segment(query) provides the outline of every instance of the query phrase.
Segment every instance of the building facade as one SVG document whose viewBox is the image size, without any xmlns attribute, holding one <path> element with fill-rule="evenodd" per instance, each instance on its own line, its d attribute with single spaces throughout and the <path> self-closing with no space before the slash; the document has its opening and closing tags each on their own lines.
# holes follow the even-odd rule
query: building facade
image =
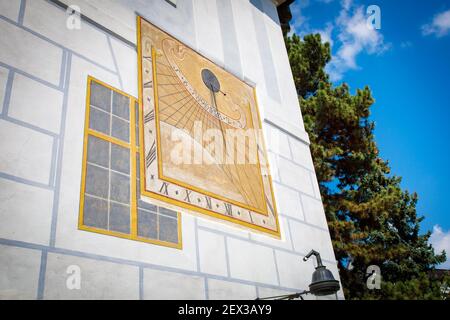
<svg viewBox="0 0 450 320">
<path fill-rule="evenodd" d="M 302 259 L 312 249 L 320 252 L 324 265 L 340 280 L 302 118 L 277 11 L 284 1 L 258 0 L 116 0 L 0 0 L 0 299 L 250 299 L 298 292 L 308 289 L 316 261 Z M 151 187 L 153 176 L 151 164 L 156 163 L 169 173 L 160 154 L 165 142 L 163 135 L 155 140 L 158 150 L 152 157 L 151 122 L 163 118 L 162 97 L 179 94 L 164 91 L 163 85 L 176 86 L 170 79 L 181 81 L 193 104 L 205 107 L 205 116 L 231 126 L 236 125 L 218 108 L 212 111 L 210 105 L 194 94 L 210 86 L 214 102 L 233 98 L 230 87 L 248 88 L 256 93 L 247 102 L 254 107 L 253 125 L 264 131 L 260 157 L 267 157 L 270 167 L 266 173 L 246 171 L 252 177 L 261 175 L 261 189 L 250 179 L 223 188 L 225 196 L 219 195 L 214 203 L 214 180 L 204 189 L 176 189 L 177 183 L 155 185 L 153 196 Z M 182 57 L 176 67 L 163 55 L 165 43 L 178 55 L 184 50 L 209 72 L 201 84 L 188 86 L 183 75 Z M 257 196 L 243 197 L 256 208 L 251 208 L 227 198 L 233 187 L 245 194 L 252 192 Z M 184 97 L 167 103 L 177 114 L 186 104 L 176 105 Z M 162 34 L 169 39 L 157 50 L 157 40 L 147 45 L 148 38 L 160 39 Z M 159 115 L 145 109 L 146 100 L 152 106 L 161 106 Z M 182 175 L 185 182 L 191 169 L 181 172 L 172 168 L 173 176 Z M 176 124 L 194 114 L 187 108 Z M 231 168 L 218 170 L 236 178 Z M 336 295 L 328 298 L 344 299 L 341 289 Z M 258 201 L 260 192 L 270 196 Z M 186 71 L 195 62 L 187 61 Z M 198 75 L 194 72 L 192 84 Z"/>
</svg>

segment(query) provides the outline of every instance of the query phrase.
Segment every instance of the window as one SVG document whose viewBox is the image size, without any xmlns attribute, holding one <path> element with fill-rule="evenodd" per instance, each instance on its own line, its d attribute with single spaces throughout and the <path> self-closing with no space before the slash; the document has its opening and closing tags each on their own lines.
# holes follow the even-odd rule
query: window
<svg viewBox="0 0 450 320">
<path fill-rule="evenodd" d="M 141 195 L 140 189 L 139 138 L 139 105 L 136 99 L 89 76 L 87 87 L 86 119 L 85 126 L 79 225 L 79 229 L 172 247 L 181 249 L 181 214 L 172 210 L 149 203 Z"/>
</svg>

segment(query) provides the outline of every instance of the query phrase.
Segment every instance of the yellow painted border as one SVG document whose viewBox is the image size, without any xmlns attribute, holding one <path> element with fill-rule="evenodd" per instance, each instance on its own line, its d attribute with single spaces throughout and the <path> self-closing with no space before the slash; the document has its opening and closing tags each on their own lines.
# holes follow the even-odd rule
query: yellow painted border
<svg viewBox="0 0 450 320">
<path fill-rule="evenodd" d="M 113 138 L 115 137 L 108 136 L 100 132 L 88 128 L 87 130 L 89 135 L 93 136 L 98 138 L 112 143 L 128 149 L 131 149 L 131 147 L 130 143 L 127 143 L 119 139 Z"/>
<path fill-rule="evenodd" d="M 279 239 L 281 238 L 278 214 L 276 208 L 275 199 L 273 191 L 273 184 L 270 175 L 269 176 L 272 197 L 273 201 L 274 215 L 276 222 L 277 229 L 276 231 L 234 218 L 210 211 L 203 208 L 174 199 L 166 197 L 156 193 L 152 192 L 146 190 L 146 186 L 144 162 L 144 152 L 140 152 L 140 174 L 141 194 L 145 196 L 171 204 L 185 209 L 190 210 L 210 216 L 219 219 L 234 223 L 247 228 L 259 231 L 263 233 L 271 235 Z M 139 115 L 140 123 L 143 124 L 143 97 L 142 72 L 141 23 L 144 19 L 137 15 L 137 35 L 138 69 L 138 86 L 139 90 L 138 94 L 139 108 Z M 139 125 L 139 130 L 141 131 L 139 136 L 140 140 L 139 146 L 144 150 L 143 125 Z M 262 130 L 261 119 L 259 115 L 259 111 L 257 106 L 258 118 L 260 123 L 259 124 Z M 268 160 L 264 143 L 263 145 L 266 157 L 266 160 Z M 256 89 L 254 88 L 255 100 L 256 98 Z"/>
<path fill-rule="evenodd" d="M 281 236 L 280 234 L 280 230 L 278 213 L 277 209 L 276 202 L 273 190 L 273 183 L 272 179 L 270 166 L 264 136 L 261 138 L 263 138 L 261 142 L 266 162 L 267 170 L 268 174 L 269 184 L 272 200 L 273 205 L 274 215 L 276 221 L 277 229 L 279 236 Z M 258 117 L 259 124 L 263 135 L 263 130 L 261 116 L 260 118 L 259 106 L 256 91 L 256 87 L 253 87 L 253 92 L 256 105 L 257 119 Z"/>
<path fill-rule="evenodd" d="M 135 116 L 136 112 L 135 107 L 135 99 L 129 99 L 130 119 L 130 134 L 131 146 L 130 150 L 131 164 L 131 170 L 132 174 L 130 186 L 131 186 L 131 204 L 130 231 L 131 235 L 137 237 L 138 233 L 137 200 L 136 202 L 137 197 L 136 182 L 137 177 L 136 166 L 136 121 Z"/>
<path fill-rule="evenodd" d="M 78 223 L 78 229 L 80 230 L 98 233 L 136 241 L 159 245 L 178 249 L 182 249 L 182 224 L 180 212 L 177 212 L 178 230 L 177 228 L 178 238 L 178 243 L 173 243 L 155 239 L 150 239 L 138 236 L 137 231 L 137 207 L 136 198 L 137 184 L 136 186 L 137 172 L 136 155 L 139 151 L 136 145 L 136 113 L 135 106 L 138 100 L 134 97 L 101 81 L 89 76 L 88 77 L 87 83 L 86 106 L 82 164 L 82 175 L 80 193 L 80 205 Z M 131 192 L 130 213 L 131 217 L 130 222 L 130 234 L 126 234 L 109 230 L 86 226 L 83 224 L 84 218 L 84 197 L 86 184 L 87 154 L 88 139 L 89 135 L 94 136 L 101 139 L 121 146 L 130 150 L 131 164 Z M 130 143 L 126 143 L 122 141 L 95 131 L 89 128 L 90 105 L 91 87 L 91 82 L 95 82 L 116 92 L 129 98 L 130 104 Z"/>
</svg>

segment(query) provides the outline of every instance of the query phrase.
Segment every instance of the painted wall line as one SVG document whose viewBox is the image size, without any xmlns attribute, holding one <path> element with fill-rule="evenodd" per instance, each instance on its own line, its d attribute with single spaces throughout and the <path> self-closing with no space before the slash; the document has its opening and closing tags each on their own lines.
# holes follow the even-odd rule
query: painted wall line
<svg viewBox="0 0 450 320">
<path fill-rule="evenodd" d="M 250 281 L 246 280 L 215 275 L 202 272 L 192 271 L 178 268 L 159 265 L 137 261 L 89 253 L 67 249 L 54 247 L 15 240 L 0 238 L 0 245 L 4 245 L 25 248 L 43 251 L 44 249 L 49 253 L 60 254 L 101 261 L 114 263 L 122 265 L 127 265 L 141 267 L 144 269 L 149 269 L 169 272 L 199 277 L 206 277 L 217 280 L 262 287 L 280 290 L 293 291 L 298 291 L 305 290 L 305 288 L 296 288 L 280 286 L 266 283 Z"/>
<path fill-rule="evenodd" d="M 86 16 L 82 14 L 80 14 L 80 16 L 81 20 L 100 30 L 108 35 L 109 35 L 124 43 L 125 44 L 134 49 L 137 50 L 137 46 L 133 43 L 116 33 L 93 20 Z M 62 2 L 58 0 L 46 0 L 50 3 L 56 6 L 65 11 L 67 10 L 68 6 Z"/>
<path fill-rule="evenodd" d="M 23 25 L 24 16 L 25 12 L 26 4 L 27 4 L 27 0 L 21 0 L 20 9 L 19 7 L 18 23 L 19 25 Z"/>
<path fill-rule="evenodd" d="M 41 254 L 41 258 L 39 276 L 37 294 L 37 300 L 41 300 L 44 299 L 45 283 L 46 272 L 47 262 L 47 258 L 48 254 L 46 249 L 43 249 Z"/>
<path fill-rule="evenodd" d="M 53 201 L 50 238 L 50 243 L 49 243 L 51 247 L 55 246 L 56 236 L 57 219 L 59 203 L 60 193 L 60 189 L 62 170 L 62 165 L 64 145 L 65 130 L 67 111 L 68 106 L 69 84 L 70 77 L 71 71 L 72 55 L 69 51 L 67 58 L 65 70 L 65 78 L 64 85 L 65 83 L 64 91 L 63 104 L 61 118 L 60 136 L 58 148 L 57 149 L 58 151 L 55 174 L 56 178 L 55 183 L 55 189 Z"/>
<path fill-rule="evenodd" d="M 73 50 L 68 48 L 49 38 L 27 27 L 20 25 L 16 22 L 4 16 L 0 15 L 0 19 L 5 21 L 23 30 L 28 32 L 37 37 L 61 49 L 66 50 L 74 55 L 83 59 L 90 63 L 95 65 L 100 68 L 106 71 L 115 75 L 117 75 L 114 70 L 112 70 L 107 67 L 102 65 L 83 55 Z"/>
<path fill-rule="evenodd" d="M 52 89 L 62 92 L 62 89 L 58 87 L 58 86 L 47 81 L 30 74 L 26 72 L 9 65 L 0 61 L 0 66 L 4 68 L 9 69 L 10 72 L 13 72 L 19 74 L 46 86 Z"/>
<path fill-rule="evenodd" d="M 8 115 L 10 102 L 12 89 L 13 81 L 15 73 L 15 71 L 11 70 L 9 70 L 9 71 L 5 87 L 5 93 L 3 103 L 1 116 L 6 116 Z"/>
<path fill-rule="evenodd" d="M 23 178 L 8 174 L 9 173 L 0 172 L 0 178 L 27 185 L 40 188 L 42 189 L 49 190 L 53 191 L 55 189 L 45 184 L 41 183 Z"/>
<path fill-rule="evenodd" d="M 273 126 L 290 136 L 294 139 L 308 146 L 310 145 L 310 142 L 306 141 L 298 136 L 289 131 L 273 122 L 269 119 L 265 118 L 264 121 L 264 122 Z M 306 134 L 307 134 L 305 130 L 304 132 L 304 129 L 300 129 Z"/>
<path fill-rule="evenodd" d="M 256 240 L 243 238 L 238 236 L 233 235 L 225 232 L 202 226 L 197 227 L 201 230 L 207 231 L 213 233 L 220 234 L 230 238 L 232 238 L 243 241 L 253 244 L 262 246 L 267 248 L 276 250 L 281 251 L 295 255 L 296 255 L 303 258 L 307 253 L 300 252 L 291 250 L 260 242 Z M 337 262 L 335 261 L 334 261 L 322 258 L 322 262 L 323 261 L 334 264 Z"/>
</svg>

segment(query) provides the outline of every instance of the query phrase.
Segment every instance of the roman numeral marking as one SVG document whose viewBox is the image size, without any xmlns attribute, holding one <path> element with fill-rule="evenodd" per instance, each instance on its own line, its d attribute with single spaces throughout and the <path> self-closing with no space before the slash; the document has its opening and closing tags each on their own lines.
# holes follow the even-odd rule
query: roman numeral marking
<svg viewBox="0 0 450 320">
<path fill-rule="evenodd" d="M 155 118 L 155 114 L 153 109 L 151 110 L 146 114 L 144 118 L 144 122 L 147 123 L 154 120 Z"/>
<path fill-rule="evenodd" d="M 184 201 L 188 201 L 189 203 L 191 202 L 190 197 L 190 196 L 192 192 L 191 190 L 187 190 L 186 188 L 185 192 L 186 190 L 186 195 Z"/>
<path fill-rule="evenodd" d="M 225 209 L 227 214 L 231 216 L 232 214 L 232 205 L 228 203 L 224 203 Z"/>
<path fill-rule="evenodd" d="M 269 206 L 269 210 L 270 210 L 273 215 L 274 213 L 274 209 L 268 197 L 267 196 L 266 194 L 265 196 L 267 205 Z"/>
<path fill-rule="evenodd" d="M 210 209 L 212 209 L 212 202 L 210 197 L 206 196 L 205 195 L 206 203 L 207 207 Z"/>
<path fill-rule="evenodd" d="M 163 182 L 159 191 L 161 193 L 165 193 L 163 194 L 168 195 L 168 188 L 169 186 L 167 182 Z"/>
<path fill-rule="evenodd" d="M 154 141 L 146 157 L 146 164 L 147 168 L 149 168 L 151 164 L 155 161 L 156 157 L 156 148 L 155 141 Z"/>
<path fill-rule="evenodd" d="M 149 89 L 153 88 L 152 82 L 151 80 L 149 81 L 144 83 L 143 85 L 144 89 Z"/>
</svg>

